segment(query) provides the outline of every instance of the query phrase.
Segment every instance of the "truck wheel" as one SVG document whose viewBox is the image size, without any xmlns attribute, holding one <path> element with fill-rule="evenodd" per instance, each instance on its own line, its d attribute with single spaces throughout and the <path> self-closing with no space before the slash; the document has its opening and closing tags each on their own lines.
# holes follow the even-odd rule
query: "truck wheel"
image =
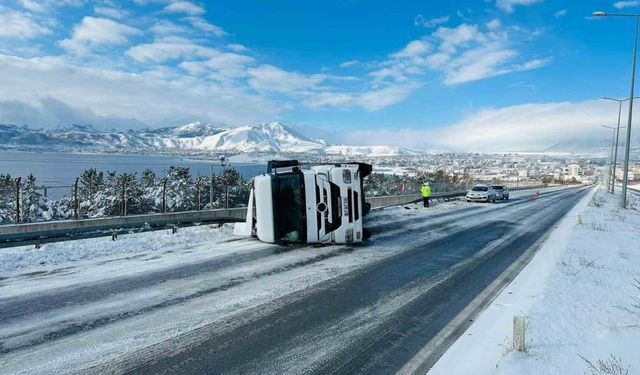
<svg viewBox="0 0 640 375">
<path fill-rule="evenodd" d="M 372 235 L 371 231 L 366 228 L 363 228 L 363 240 L 368 240 L 371 236 Z"/>
<path fill-rule="evenodd" d="M 367 202 L 365 202 L 363 206 L 363 214 L 361 215 L 365 216 L 370 212 L 371 208 L 371 203 Z"/>
</svg>

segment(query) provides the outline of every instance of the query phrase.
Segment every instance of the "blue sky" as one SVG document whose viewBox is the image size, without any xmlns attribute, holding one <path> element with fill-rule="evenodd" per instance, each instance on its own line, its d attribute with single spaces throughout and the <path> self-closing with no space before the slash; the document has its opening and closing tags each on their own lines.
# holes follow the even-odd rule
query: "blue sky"
<svg viewBox="0 0 640 375">
<path fill-rule="evenodd" d="M 592 10 L 640 12 L 639 1 L 478 0 L 474 1 L 298 1 L 66 0 L 7 0 L 0 5 L 0 68 L 4 72 L 0 87 L 0 121 L 50 127 L 72 123 L 90 123 L 100 127 L 168 126 L 196 120 L 224 123 L 232 126 L 278 120 L 335 143 L 388 144 L 407 147 L 482 150 L 541 148 L 561 140 L 603 137 L 598 125 L 615 121 L 615 104 L 596 100 L 600 96 L 628 96 L 632 40 L 632 19 L 592 19 Z"/>
</svg>

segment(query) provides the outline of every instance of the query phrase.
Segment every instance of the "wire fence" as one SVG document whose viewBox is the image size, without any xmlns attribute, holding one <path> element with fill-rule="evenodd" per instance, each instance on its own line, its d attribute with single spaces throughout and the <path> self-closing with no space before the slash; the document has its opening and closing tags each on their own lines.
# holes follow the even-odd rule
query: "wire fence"
<svg viewBox="0 0 640 375">
<path fill-rule="evenodd" d="M 159 179 L 151 173 L 145 173 L 139 178 L 134 174 L 101 173 L 94 169 L 88 170 L 71 185 L 55 185 L 49 186 L 38 184 L 34 176 L 23 178 L 12 178 L 6 175 L 0 175 L 0 224 L 22 223 L 54 220 L 77 219 L 140 214 L 175 212 L 206 209 L 243 207 L 247 204 L 251 184 L 235 170 L 229 169 L 218 175 L 200 176 L 194 179 L 189 176 L 187 168 L 172 167 L 164 178 Z"/>
</svg>

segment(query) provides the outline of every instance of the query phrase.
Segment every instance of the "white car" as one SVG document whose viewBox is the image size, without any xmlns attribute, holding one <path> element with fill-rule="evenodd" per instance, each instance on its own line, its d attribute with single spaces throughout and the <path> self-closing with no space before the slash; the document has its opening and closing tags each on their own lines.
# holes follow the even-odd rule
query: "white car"
<svg viewBox="0 0 640 375">
<path fill-rule="evenodd" d="M 476 202 L 496 202 L 496 192 L 491 186 L 482 184 L 476 184 L 466 195 L 466 201 L 469 202 L 475 201 Z"/>
<path fill-rule="evenodd" d="M 491 186 L 494 190 L 496 193 L 496 199 L 504 200 L 508 200 L 509 198 L 509 190 L 507 186 L 503 185 L 491 185 Z"/>
</svg>

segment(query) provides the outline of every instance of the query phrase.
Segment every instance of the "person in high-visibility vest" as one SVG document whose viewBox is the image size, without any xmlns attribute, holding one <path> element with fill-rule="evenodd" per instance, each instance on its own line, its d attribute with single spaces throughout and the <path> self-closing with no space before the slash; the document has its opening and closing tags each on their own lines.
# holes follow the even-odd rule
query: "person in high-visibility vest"
<svg viewBox="0 0 640 375">
<path fill-rule="evenodd" d="M 421 194 L 423 198 L 423 203 L 424 207 L 429 207 L 429 200 L 431 196 L 431 189 L 428 183 L 425 183 L 421 188 Z"/>
</svg>

